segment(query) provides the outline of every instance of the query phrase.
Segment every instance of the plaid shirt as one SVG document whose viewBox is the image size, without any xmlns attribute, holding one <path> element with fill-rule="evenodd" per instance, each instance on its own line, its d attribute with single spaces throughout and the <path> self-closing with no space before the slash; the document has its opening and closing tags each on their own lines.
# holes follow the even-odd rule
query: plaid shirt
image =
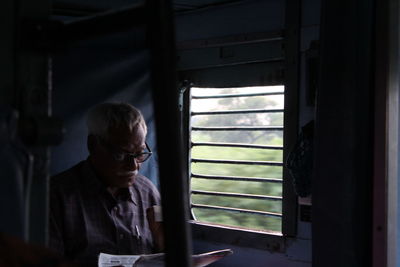
<svg viewBox="0 0 400 267">
<path fill-rule="evenodd" d="M 67 258 L 83 264 L 85 266 L 96 265 L 98 256 L 100 252 L 123 255 L 124 254 L 145 254 L 154 253 L 154 242 L 149 227 L 146 215 L 146 209 L 155 205 L 160 205 L 160 196 L 155 186 L 145 177 L 139 174 L 135 179 L 134 185 L 126 189 L 120 189 L 121 192 L 116 199 L 96 177 L 88 161 L 83 161 L 70 169 L 56 176 L 51 179 L 50 200 L 50 236 L 49 247 L 61 253 Z"/>
</svg>

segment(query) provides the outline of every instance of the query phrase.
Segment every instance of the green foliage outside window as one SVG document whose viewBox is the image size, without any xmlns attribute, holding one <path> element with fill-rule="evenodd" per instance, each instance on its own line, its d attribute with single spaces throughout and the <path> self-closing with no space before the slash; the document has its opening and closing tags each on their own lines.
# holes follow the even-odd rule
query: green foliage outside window
<svg viewBox="0 0 400 267">
<path fill-rule="evenodd" d="M 281 231 L 281 219 L 273 217 L 208 209 L 193 208 L 193 212 L 197 220 L 212 223 L 261 230 Z M 283 146 L 283 131 L 274 132 L 264 131 L 193 131 L 191 139 L 193 143 L 202 142 L 243 143 L 279 146 Z M 191 178 L 191 190 L 199 190 L 273 196 L 282 197 L 282 183 L 240 181 L 220 180 L 215 180 Z M 191 152 L 192 158 L 234 160 L 269 161 L 282 162 L 282 150 L 226 147 L 194 146 Z M 277 113 L 267 113 L 224 115 L 211 115 L 193 116 L 192 121 L 192 126 L 200 127 L 245 126 L 283 126 L 283 112 Z M 282 179 L 282 166 L 267 166 L 227 164 L 191 163 L 191 170 L 192 174 L 269 178 Z M 191 100 L 194 108 L 206 110 L 278 109 L 283 109 L 283 95 L 273 97 L 267 96 L 224 98 L 214 101 L 214 105 L 201 105 L 206 100 Z M 202 195 L 192 194 L 192 203 L 235 208 L 282 213 L 282 202 L 280 201 Z M 219 90 L 223 93 L 238 93 L 240 89 L 234 89 L 230 91 Z"/>
</svg>

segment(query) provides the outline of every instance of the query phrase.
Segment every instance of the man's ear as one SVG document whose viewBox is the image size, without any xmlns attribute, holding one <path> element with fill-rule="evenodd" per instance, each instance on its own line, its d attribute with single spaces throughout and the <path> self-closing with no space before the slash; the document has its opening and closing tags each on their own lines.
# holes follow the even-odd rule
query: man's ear
<svg viewBox="0 0 400 267">
<path fill-rule="evenodd" d="M 91 134 L 89 136 L 88 134 L 87 141 L 87 147 L 90 154 L 93 154 L 95 151 L 97 144 L 97 140 L 95 136 Z"/>
</svg>

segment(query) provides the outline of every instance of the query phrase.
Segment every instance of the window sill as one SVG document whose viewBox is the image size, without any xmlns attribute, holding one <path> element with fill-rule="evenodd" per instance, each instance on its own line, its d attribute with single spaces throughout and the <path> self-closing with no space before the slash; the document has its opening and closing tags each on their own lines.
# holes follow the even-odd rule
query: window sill
<svg viewBox="0 0 400 267">
<path fill-rule="evenodd" d="M 193 239 L 204 241 L 209 241 L 250 248 L 266 250 L 273 252 L 285 252 L 285 239 L 281 232 L 272 232 L 243 229 L 212 224 L 199 222 L 192 220 L 188 222 L 191 224 Z"/>
</svg>

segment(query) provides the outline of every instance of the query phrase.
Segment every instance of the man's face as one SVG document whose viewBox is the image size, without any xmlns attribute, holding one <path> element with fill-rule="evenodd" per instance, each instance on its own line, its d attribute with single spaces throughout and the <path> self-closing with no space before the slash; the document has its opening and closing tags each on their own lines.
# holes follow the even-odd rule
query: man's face
<svg viewBox="0 0 400 267">
<path fill-rule="evenodd" d="M 141 126 L 137 126 L 132 132 L 127 128 L 116 128 L 110 130 L 108 140 L 100 140 L 99 138 L 95 144 L 95 148 L 91 154 L 91 162 L 94 167 L 97 174 L 106 184 L 107 186 L 117 188 L 125 188 L 132 185 L 137 174 L 141 164 L 135 159 L 125 159 L 121 161 L 117 160 L 119 155 L 124 155 L 125 152 L 135 154 L 143 152 L 146 148 L 145 141 L 145 132 Z"/>
</svg>

